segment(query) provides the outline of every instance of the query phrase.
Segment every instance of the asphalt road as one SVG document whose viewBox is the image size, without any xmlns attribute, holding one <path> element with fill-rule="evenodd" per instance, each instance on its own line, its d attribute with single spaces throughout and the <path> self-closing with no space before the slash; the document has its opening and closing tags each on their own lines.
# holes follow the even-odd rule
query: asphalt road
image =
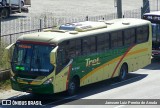
<svg viewBox="0 0 160 108">
<path fill-rule="evenodd" d="M 4 98 L 6 99 L 25 100 L 38 100 L 42 101 L 43 106 L 46 107 L 46 106 L 51 107 L 61 107 L 63 108 L 64 106 L 68 108 L 72 107 L 76 107 L 73 105 L 78 104 L 87 105 L 98 104 L 99 100 L 95 100 L 98 99 L 160 99 L 160 72 L 160 60 L 156 60 L 152 59 L 152 64 L 146 67 L 135 72 L 130 73 L 129 72 L 128 77 L 125 81 L 119 82 L 117 82 L 116 79 L 103 81 L 98 83 L 89 85 L 81 88 L 77 94 L 73 96 L 67 96 L 65 92 L 52 95 L 45 95 L 37 96 L 25 93 L 19 92 L 15 96 L 11 96 L 8 92 L 8 98 Z M 148 108 L 157 108 L 160 106 L 154 105 L 135 105 L 137 106 L 129 105 L 107 105 L 107 108 L 133 108 L 137 107 Z M 97 105 L 95 106 L 89 106 L 91 107 L 96 107 Z M 106 108 L 106 105 L 102 106 Z M 77 107 L 82 107 L 82 106 L 76 106 Z M 87 106 L 83 106 L 84 107 L 89 107 Z M 93 99 L 92 101 L 89 99 Z"/>
</svg>

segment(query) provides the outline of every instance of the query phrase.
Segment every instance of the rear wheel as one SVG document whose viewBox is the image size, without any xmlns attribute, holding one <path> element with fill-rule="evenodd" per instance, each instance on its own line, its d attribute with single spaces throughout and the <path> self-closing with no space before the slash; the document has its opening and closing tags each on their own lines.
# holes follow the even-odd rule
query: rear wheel
<svg viewBox="0 0 160 108">
<path fill-rule="evenodd" d="M 0 13 L 1 13 L 1 18 L 4 19 L 8 17 L 9 17 L 9 10 L 7 8 L 3 8 Z"/>
<path fill-rule="evenodd" d="M 126 79 L 128 71 L 127 65 L 125 64 L 124 63 L 121 67 L 118 78 L 120 82 L 121 81 L 122 81 Z"/>
</svg>

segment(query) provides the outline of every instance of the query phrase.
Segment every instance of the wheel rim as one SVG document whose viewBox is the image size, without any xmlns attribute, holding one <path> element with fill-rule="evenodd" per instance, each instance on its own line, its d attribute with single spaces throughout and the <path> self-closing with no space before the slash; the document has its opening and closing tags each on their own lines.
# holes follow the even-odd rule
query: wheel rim
<svg viewBox="0 0 160 108">
<path fill-rule="evenodd" d="M 75 89 L 75 83 L 73 82 L 71 82 L 69 87 L 71 91 L 74 91 Z"/>
<path fill-rule="evenodd" d="M 126 75 L 126 69 L 124 68 L 122 68 L 121 75 L 122 79 L 124 79 Z"/>
<path fill-rule="evenodd" d="M 6 0 L 2 0 L 2 5 L 5 6 L 6 4 Z"/>
</svg>

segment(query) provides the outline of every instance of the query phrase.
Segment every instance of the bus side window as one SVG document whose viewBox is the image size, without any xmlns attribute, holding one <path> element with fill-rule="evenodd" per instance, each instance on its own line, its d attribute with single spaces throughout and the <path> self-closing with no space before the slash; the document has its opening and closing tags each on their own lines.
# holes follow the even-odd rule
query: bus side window
<svg viewBox="0 0 160 108">
<path fill-rule="evenodd" d="M 70 59 L 75 57 L 76 53 L 75 55 L 75 47 L 76 49 L 75 44 L 76 46 L 76 41 L 74 40 L 70 40 L 69 42 L 69 46 L 68 51 L 69 49 L 68 54 L 68 55 Z"/>
<path fill-rule="evenodd" d="M 85 55 L 92 53 L 95 53 L 96 51 L 96 42 L 95 37 L 86 37 L 82 39 L 82 54 Z"/>
<path fill-rule="evenodd" d="M 66 53 L 66 58 L 69 59 L 75 58 L 76 56 L 80 56 L 81 54 L 81 40 L 79 39 L 71 39 L 73 40 L 69 40 L 62 43 L 61 45 L 64 49 Z"/>
<path fill-rule="evenodd" d="M 149 31 L 147 30 L 149 30 L 148 26 L 140 26 L 142 27 L 138 27 L 136 30 L 137 35 L 136 33 L 137 38 L 137 43 L 147 42 L 148 41 Z"/>
<path fill-rule="evenodd" d="M 119 32 L 112 32 L 111 35 L 111 48 L 115 48 L 123 46 L 123 40 L 122 31 L 117 31 Z"/>
<path fill-rule="evenodd" d="M 108 34 L 105 33 L 103 34 L 97 35 L 97 52 L 100 52 L 105 51 L 109 49 L 109 34 L 107 33 Z"/>
<path fill-rule="evenodd" d="M 149 38 L 149 26 L 144 26 L 143 29 L 144 30 L 143 39 L 146 43 L 147 42 Z"/>
<path fill-rule="evenodd" d="M 133 45 L 135 42 L 135 29 L 128 29 L 124 30 L 124 45 Z"/>
<path fill-rule="evenodd" d="M 81 47 L 81 39 L 76 39 L 75 51 L 75 55 L 78 56 L 82 55 L 81 54 L 81 50 L 82 52 Z"/>
</svg>

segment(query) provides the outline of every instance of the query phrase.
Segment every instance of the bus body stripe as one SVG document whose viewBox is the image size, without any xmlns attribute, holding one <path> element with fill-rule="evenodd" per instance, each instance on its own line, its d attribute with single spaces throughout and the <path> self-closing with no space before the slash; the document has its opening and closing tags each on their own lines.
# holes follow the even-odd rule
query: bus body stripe
<svg viewBox="0 0 160 108">
<path fill-rule="evenodd" d="M 97 71 L 101 69 L 110 64 L 112 64 L 117 61 L 121 58 L 123 57 L 121 56 L 118 57 L 106 63 L 101 66 L 97 67 L 97 68 L 90 72 L 86 75 L 81 78 L 80 81 L 82 82 L 83 81 L 93 74 Z M 126 54 L 127 57 L 132 55 L 136 54 L 147 51 L 149 49 L 147 48 L 142 48 L 144 49 L 137 50 Z"/>
<path fill-rule="evenodd" d="M 124 58 L 128 53 L 135 45 L 134 45 L 130 47 L 124 54 L 121 58 L 116 66 L 116 67 L 113 72 L 111 78 L 113 77 L 117 69 Z"/>
<path fill-rule="evenodd" d="M 85 79 L 93 74 L 99 70 L 110 64 L 112 64 L 120 59 L 121 56 L 118 57 L 100 66 L 96 68 L 92 71 L 88 73 L 88 74 L 81 78 L 81 81 L 85 80 Z"/>
<path fill-rule="evenodd" d="M 72 66 L 72 64 L 70 64 L 69 67 L 67 78 L 66 85 L 66 91 L 68 89 L 69 79 L 70 74 Z"/>
</svg>

